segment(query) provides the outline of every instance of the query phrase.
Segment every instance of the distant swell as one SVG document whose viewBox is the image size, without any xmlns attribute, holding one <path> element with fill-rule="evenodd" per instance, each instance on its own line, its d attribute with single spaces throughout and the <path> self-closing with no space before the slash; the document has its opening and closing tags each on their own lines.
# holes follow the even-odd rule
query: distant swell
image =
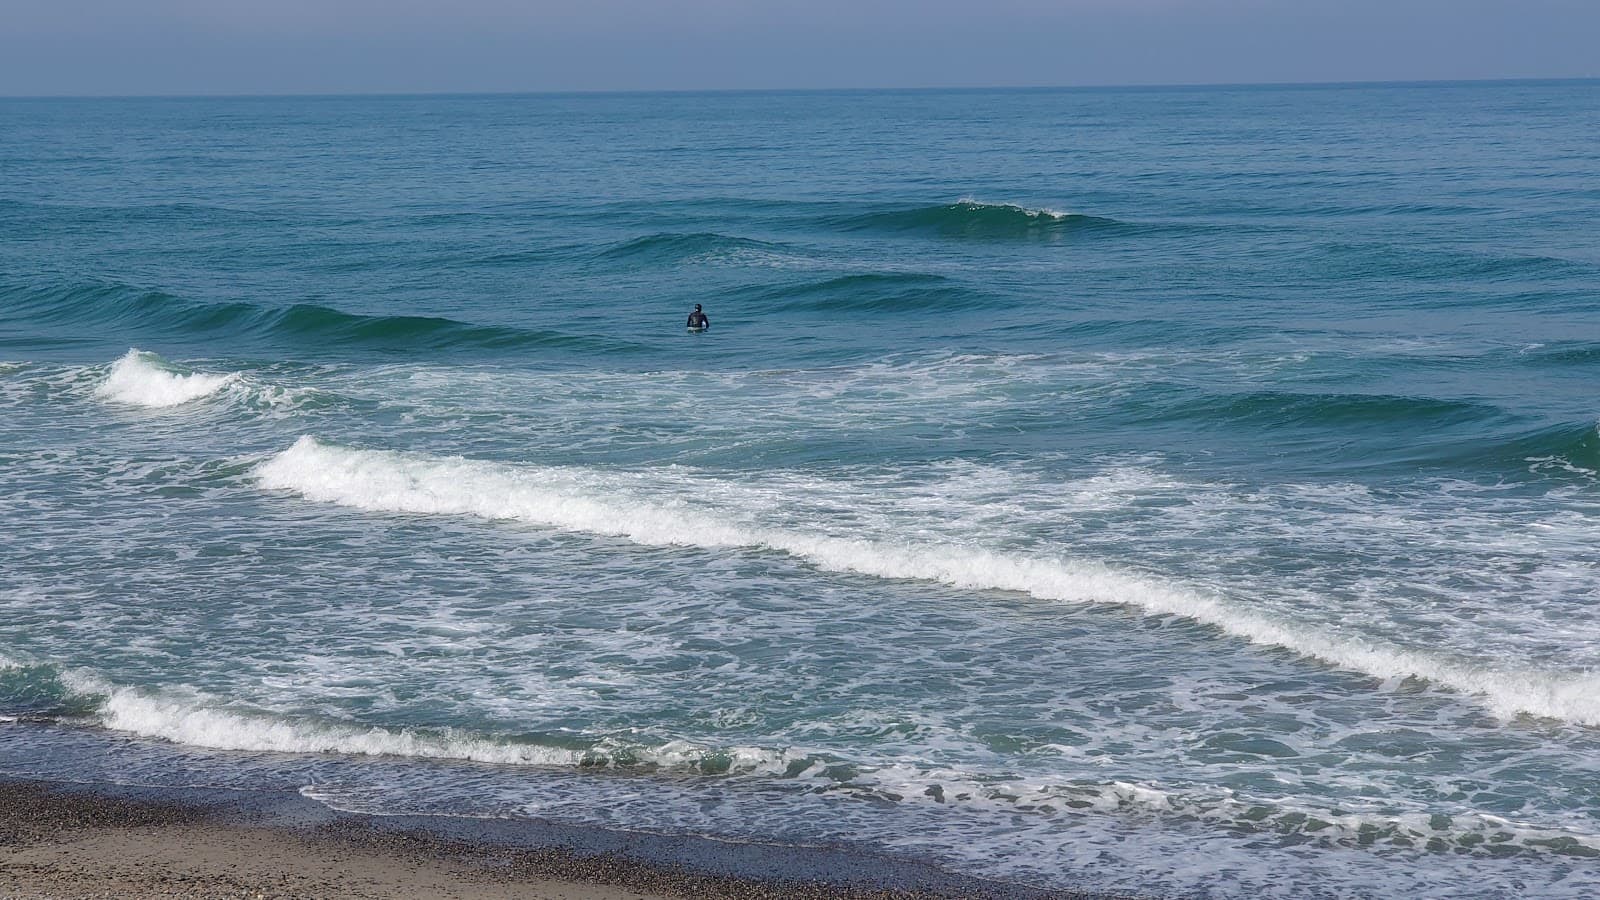
<svg viewBox="0 0 1600 900">
<path fill-rule="evenodd" d="M 820 312 L 862 312 L 885 313 L 944 311 L 998 305 L 998 298 L 962 286 L 943 276 L 910 273 L 852 275 L 776 288 L 763 293 L 757 299 L 777 311 Z"/>
<path fill-rule="evenodd" d="M 530 331 L 508 327 L 475 325 L 437 317 L 409 316 L 368 316 L 347 313 L 317 305 L 297 304 L 288 308 L 264 313 L 261 317 L 260 327 L 276 335 L 289 335 L 331 339 L 341 344 L 375 347 L 440 349 L 464 346 L 476 348 L 506 348 L 534 346 L 575 341 L 550 332 Z"/>
<path fill-rule="evenodd" d="M 10 315 L 41 324 L 88 326 L 161 335 L 247 337 L 278 343 L 292 343 L 296 348 L 330 346 L 386 350 L 515 349 L 558 347 L 620 351 L 634 349 L 634 345 L 613 339 L 504 326 L 470 324 L 441 317 L 363 315 L 314 304 L 280 306 L 246 302 L 208 303 L 112 283 L 20 292 L 8 299 Z"/>
<path fill-rule="evenodd" d="M 1106 218 L 1005 204 L 986 203 L 965 199 L 952 204 L 874 212 L 861 215 L 831 219 L 827 224 L 847 230 L 921 234 L 940 237 L 1000 240 L 1057 240 L 1076 235 L 1089 235 L 1126 227 L 1122 223 Z"/>
<path fill-rule="evenodd" d="M 1560 344 L 1548 347 L 1541 345 L 1525 349 L 1520 355 L 1530 362 L 1558 366 L 1592 366 L 1600 364 L 1600 342 L 1593 341 Z"/>
<path fill-rule="evenodd" d="M 1337 243 L 1325 247 L 1319 274 L 1335 280 L 1368 279 L 1387 281 L 1400 279 L 1460 281 L 1474 283 L 1523 281 L 1533 279 L 1580 278 L 1594 275 L 1593 265 L 1551 256 L 1430 249 L 1411 244 Z"/>
<path fill-rule="evenodd" d="M 1052 601 L 1119 604 L 1147 614 L 1181 616 L 1257 644 L 1278 647 L 1380 678 L 1417 676 L 1480 697 L 1499 715 L 1531 714 L 1600 726 L 1600 676 L 1485 667 L 1268 617 L 1223 598 L 1101 565 L 962 545 L 857 539 L 742 524 L 714 509 L 692 507 L 595 486 L 572 471 L 526 467 L 390 451 L 358 450 L 325 445 L 308 436 L 258 467 L 261 486 L 297 492 L 308 499 L 370 510 L 418 514 L 467 515 L 619 537 L 650 546 L 750 547 L 781 551 L 829 571 L 936 582 L 964 589 L 1013 591 Z"/>
<path fill-rule="evenodd" d="M 785 248 L 778 244 L 712 233 L 658 233 L 629 240 L 609 246 L 600 253 L 603 258 L 614 260 L 638 259 L 654 262 L 678 261 L 711 254 L 741 251 L 756 251 L 774 253 L 785 253 Z"/>
</svg>

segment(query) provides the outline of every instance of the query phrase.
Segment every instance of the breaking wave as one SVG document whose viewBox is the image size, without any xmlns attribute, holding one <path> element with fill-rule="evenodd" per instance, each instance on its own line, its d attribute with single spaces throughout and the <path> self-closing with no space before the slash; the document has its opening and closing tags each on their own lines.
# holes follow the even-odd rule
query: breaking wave
<svg viewBox="0 0 1600 900">
<path fill-rule="evenodd" d="M 167 360 L 155 353 L 132 348 L 109 367 L 98 366 L 68 369 L 46 380 L 73 385 L 92 382 L 94 396 L 113 404 L 156 410 L 173 409 L 202 401 L 221 400 L 263 413 L 290 414 L 309 407 L 324 406 L 338 399 L 332 395 L 309 388 L 263 383 L 242 372 L 214 373 L 195 371 Z"/>
<path fill-rule="evenodd" d="M 185 373 L 177 370 L 156 354 L 131 349 L 113 365 L 106 378 L 95 391 L 99 396 L 118 403 L 149 408 L 160 408 L 176 406 L 216 394 L 239 381 L 238 373 L 225 374 Z"/>
<path fill-rule="evenodd" d="M 802 755 L 753 747 L 708 747 L 682 740 L 653 745 L 617 738 L 552 740 L 472 733 L 458 729 L 393 728 L 342 721 L 293 718 L 264 711 L 242 709 L 191 689 L 138 690 L 112 684 L 86 669 L 61 670 L 51 665 L 27 665 L 0 657 L 0 707 L 12 720 L 83 721 L 105 728 L 185 745 L 220 750 L 285 753 L 335 753 L 358 756 L 386 756 L 473 761 L 504 765 L 592 768 L 628 767 L 679 770 L 704 774 L 782 774 L 805 766 Z"/>
<path fill-rule="evenodd" d="M 1527 714 L 1600 726 L 1600 676 L 1493 667 L 1267 616 L 1220 596 L 1096 563 L 940 542 L 898 542 L 846 538 L 742 522 L 728 512 L 675 500 L 639 496 L 578 470 L 518 466 L 420 454 L 337 447 L 306 436 L 256 469 L 262 487 L 295 492 L 308 499 L 375 511 L 416 514 L 472 516 L 624 538 L 642 545 L 758 548 L 784 552 L 824 570 L 940 583 L 960 589 L 1013 591 L 1049 601 L 1115 604 L 1149 615 L 1182 617 L 1258 645 L 1277 647 L 1381 679 L 1419 677 L 1475 697 L 1500 716 Z"/>
<path fill-rule="evenodd" d="M 351 722 L 294 717 L 242 708 L 190 689 L 138 690 L 112 684 L 90 671 L 0 660 L 0 722 L 79 722 L 180 745 L 226 751 L 434 759 L 553 769 L 614 769 L 776 779 L 803 791 L 853 796 L 875 803 L 928 803 L 997 809 L 1007 813 L 1046 817 L 1094 814 L 1206 824 L 1244 835 L 1271 835 L 1291 843 L 1350 848 L 1391 847 L 1463 854 L 1529 853 L 1584 858 L 1600 858 L 1600 835 L 1520 823 L 1471 809 L 1398 811 L 1379 807 L 1328 808 L 1289 797 L 1253 796 L 1218 787 L 1167 788 L 1120 780 L 1025 780 L 981 774 L 909 760 L 851 760 L 795 748 L 712 746 L 683 739 L 651 745 L 627 738 L 491 734 L 455 729 L 394 728 Z M 325 802 L 340 803 L 336 790 Z"/>
</svg>

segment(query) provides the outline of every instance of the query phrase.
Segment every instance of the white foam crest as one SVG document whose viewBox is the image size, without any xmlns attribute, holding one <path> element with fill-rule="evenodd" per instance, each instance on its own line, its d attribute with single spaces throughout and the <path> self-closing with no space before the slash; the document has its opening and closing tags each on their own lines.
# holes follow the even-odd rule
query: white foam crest
<svg viewBox="0 0 1600 900">
<path fill-rule="evenodd" d="M 215 394 L 238 381 L 239 374 L 180 373 L 172 371 L 157 354 L 131 349 L 114 364 L 106 378 L 95 390 L 99 396 L 118 403 L 149 408 L 165 408 L 183 404 Z"/>
<path fill-rule="evenodd" d="M 750 747 L 712 748 L 681 740 L 654 747 L 606 740 L 587 750 L 506 741 L 450 729 L 428 732 L 337 723 L 297 721 L 264 713 L 244 713 L 226 709 L 213 699 L 192 691 L 156 693 L 112 685 L 86 669 L 63 673 L 62 682 L 73 692 L 102 698 L 95 715 L 102 727 L 191 746 L 222 750 L 305 754 L 330 753 L 363 756 L 392 756 L 473 761 L 500 765 L 597 768 L 618 765 L 646 765 L 703 772 L 778 776 L 785 773 L 792 762 L 807 758 L 798 751 Z"/>
<path fill-rule="evenodd" d="M 983 201 L 971 196 L 964 196 L 957 201 L 957 205 L 978 209 L 1002 209 L 1016 211 L 1034 218 L 1045 218 L 1057 220 L 1064 220 L 1071 217 L 1070 213 L 1047 207 L 1028 207 L 1012 203 L 999 203 Z"/>
<path fill-rule="evenodd" d="M 1180 616 L 1263 646 L 1278 647 L 1386 680 L 1417 676 L 1481 698 L 1491 710 L 1504 717 L 1523 713 L 1600 726 L 1600 676 L 1479 666 L 1261 614 L 1220 596 L 1095 563 L 999 551 L 958 543 L 896 543 L 871 539 L 852 539 L 743 524 L 680 500 L 635 497 L 611 487 L 595 488 L 572 470 L 518 466 L 420 454 L 341 448 L 305 436 L 256 470 L 263 487 L 294 491 L 309 499 L 376 511 L 479 516 L 618 537 L 651 546 L 754 547 L 783 551 L 827 570 L 887 578 L 932 581 L 962 589 L 1014 591 L 1051 601 L 1118 604 L 1146 614 Z"/>
<path fill-rule="evenodd" d="M 446 732 L 431 734 L 331 724 L 306 724 L 260 715 L 248 715 L 211 706 L 203 699 L 153 695 L 122 688 L 94 691 L 79 674 L 67 679 L 75 688 L 106 697 L 97 714 L 100 724 L 107 728 L 188 745 L 222 750 L 293 753 L 334 753 L 377 756 L 383 755 L 462 760 L 515 765 L 572 766 L 582 759 L 579 751 L 533 745 L 513 744 Z"/>
<path fill-rule="evenodd" d="M 378 511 L 424 514 L 471 515 L 497 520 L 519 520 L 571 530 L 624 537 L 645 545 L 741 546 L 752 542 L 747 532 L 681 508 L 645 503 L 626 504 L 587 496 L 568 474 L 555 469 L 524 469 L 463 459 L 342 448 L 323 444 L 306 435 L 287 450 L 260 466 L 256 472 L 263 487 L 291 490 L 313 500 Z"/>
</svg>

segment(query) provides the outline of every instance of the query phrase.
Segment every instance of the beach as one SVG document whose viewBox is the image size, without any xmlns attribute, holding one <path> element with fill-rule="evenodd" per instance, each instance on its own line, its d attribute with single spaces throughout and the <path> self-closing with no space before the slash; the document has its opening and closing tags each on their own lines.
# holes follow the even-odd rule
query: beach
<svg viewBox="0 0 1600 900">
<path fill-rule="evenodd" d="M 285 798 L 250 797 L 226 792 L 154 792 L 25 781 L 0 781 L 0 897 L 11 898 L 286 898 L 457 898 L 463 900 L 650 900 L 673 897 L 724 900 L 893 900 L 940 897 L 1087 898 L 1091 895 L 1041 891 L 956 877 L 940 871 L 838 852 L 769 847 L 753 848 L 734 866 L 779 872 L 792 867 L 795 878 L 758 878 L 728 874 L 729 844 L 679 839 L 652 847 L 650 838 L 571 829 L 561 834 L 559 844 L 531 846 L 456 827 L 446 834 L 413 820 L 390 826 L 366 816 L 326 816 Z M 787 857 L 779 866 L 760 860 L 775 854 Z"/>
</svg>

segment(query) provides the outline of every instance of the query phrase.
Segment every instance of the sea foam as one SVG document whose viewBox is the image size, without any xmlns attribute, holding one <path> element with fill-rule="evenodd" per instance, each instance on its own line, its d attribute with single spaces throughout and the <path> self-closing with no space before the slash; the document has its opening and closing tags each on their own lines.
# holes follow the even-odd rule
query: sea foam
<svg viewBox="0 0 1600 900">
<path fill-rule="evenodd" d="M 73 694 L 100 698 L 93 719 L 106 728 L 197 747 L 236 751 L 292 753 L 330 753 L 474 761 L 501 765 L 598 768 L 623 765 L 642 765 L 704 773 L 782 775 L 801 755 L 795 752 L 743 746 L 716 748 L 679 740 L 657 746 L 602 740 L 587 748 L 550 746 L 451 729 L 426 730 L 389 728 L 338 721 L 318 721 L 268 712 L 238 710 L 192 690 L 147 691 L 111 684 L 86 669 L 63 672 L 61 681 Z"/>
<path fill-rule="evenodd" d="M 1017 780 L 900 760 L 857 759 L 846 782 L 836 781 L 824 758 L 793 748 L 709 747 L 682 739 L 655 746 L 606 738 L 585 749 L 545 745 L 450 729 L 431 731 L 395 729 L 232 710 L 198 692 L 182 690 L 160 693 L 110 685 L 84 669 L 63 674 L 63 680 L 74 692 L 102 697 L 95 719 L 106 728 L 191 746 L 233 751 L 438 759 L 545 768 L 651 767 L 686 773 L 789 779 L 881 801 L 951 804 L 1052 817 L 1061 811 L 1210 822 L 1228 828 L 1295 836 L 1301 841 L 1327 846 L 1360 847 L 1374 843 L 1402 847 L 1428 846 L 1461 854 L 1510 849 L 1586 857 L 1600 853 L 1600 834 L 1514 822 L 1485 813 L 1461 809 L 1442 817 L 1426 809 L 1330 808 L 1320 802 L 1239 794 L 1227 789 L 1174 790 L 1127 781 Z"/>
<path fill-rule="evenodd" d="M 96 699 L 93 720 L 105 728 L 190 746 L 231 751 L 462 760 L 504 766 L 567 768 L 651 767 L 696 774 L 779 778 L 882 801 L 951 804 L 1053 818 L 1059 813 L 1075 816 L 1086 812 L 1211 822 L 1229 828 L 1296 836 L 1298 840 L 1327 846 L 1364 847 L 1374 842 L 1401 847 L 1425 846 L 1464 854 L 1508 849 L 1584 857 L 1600 852 L 1600 836 L 1584 831 L 1514 822 L 1463 808 L 1442 816 L 1424 808 L 1406 810 L 1352 800 L 1332 809 L 1315 800 L 1238 794 L 1229 789 L 1171 788 L 1119 780 L 996 779 L 988 775 L 900 758 L 861 758 L 846 768 L 850 773 L 842 783 L 828 763 L 839 759 L 794 748 L 714 747 L 679 739 L 655 746 L 604 736 L 587 747 L 554 746 L 455 729 L 401 729 L 238 708 L 190 688 L 136 689 L 110 683 L 89 669 L 69 669 L 58 674 L 66 693 Z M 0 672 L 20 663 L 0 655 Z M 0 723 L 15 723 L 15 717 L 0 716 Z"/>
<path fill-rule="evenodd" d="M 117 403 L 148 408 L 163 408 L 176 406 L 216 394 L 240 380 L 236 373 L 225 374 L 187 373 L 176 371 L 157 354 L 131 349 L 114 364 L 106 378 L 95 390 L 99 396 Z"/>
<path fill-rule="evenodd" d="M 737 514 L 669 498 L 640 496 L 569 469 L 510 465 L 422 454 L 337 447 L 306 436 L 256 470 L 262 487 L 292 491 L 312 500 L 369 510 L 415 514 L 473 516 L 625 538 L 642 545 L 764 548 L 788 553 L 823 570 L 935 582 L 962 589 L 1014 591 L 1048 601 L 1116 604 L 1150 615 L 1180 616 L 1256 644 L 1277 647 L 1382 679 L 1419 677 L 1477 697 L 1501 717 L 1528 714 L 1600 726 L 1600 677 L 1486 665 L 1265 615 L 1238 601 L 1181 584 L 1096 563 L 947 542 L 903 542 L 844 537 L 744 522 Z"/>
</svg>

